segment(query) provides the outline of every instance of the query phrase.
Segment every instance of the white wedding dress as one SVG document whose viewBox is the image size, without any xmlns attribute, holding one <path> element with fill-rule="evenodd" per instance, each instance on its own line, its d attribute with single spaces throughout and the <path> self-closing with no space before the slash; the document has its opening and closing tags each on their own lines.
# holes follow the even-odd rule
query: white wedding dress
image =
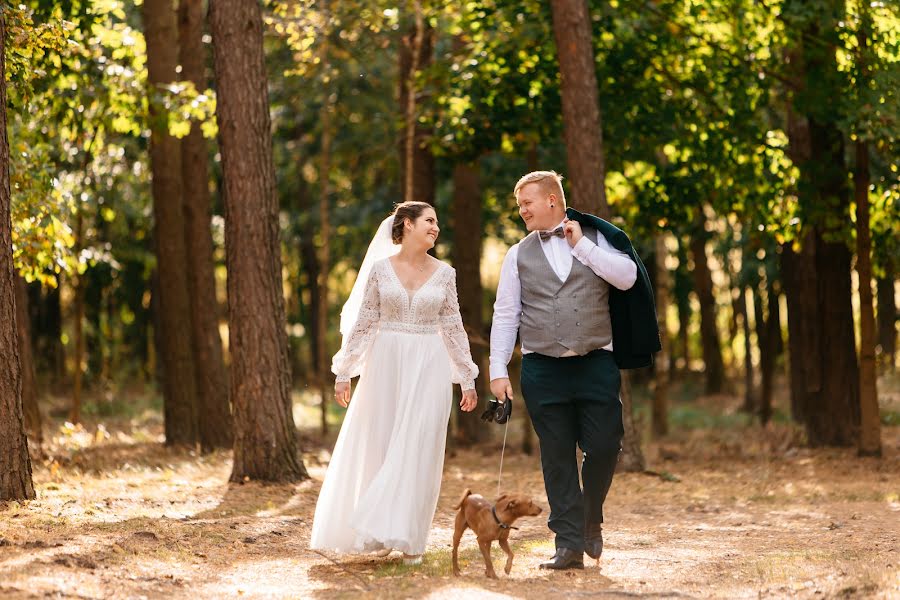
<svg viewBox="0 0 900 600">
<path fill-rule="evenodd" d="M 471 359 L 467 334 L 463 328 L 457 297 L 455 269 L 443 263 L 417 291 L 409 291 L 404 288 L 388 258 L 376 262 L 367 281 L 358 319 L 331 366 L 339 382 L 361 375 L 349 405 L 317 503 L 309 547 L 357 554 L 389 547 L 410 554 L 424 553 L 440 490 L 448 421 L 452 403 L 451 383 L 460 383 L 465 390 L 473 388 L 478 369 Z"/>
</svg>

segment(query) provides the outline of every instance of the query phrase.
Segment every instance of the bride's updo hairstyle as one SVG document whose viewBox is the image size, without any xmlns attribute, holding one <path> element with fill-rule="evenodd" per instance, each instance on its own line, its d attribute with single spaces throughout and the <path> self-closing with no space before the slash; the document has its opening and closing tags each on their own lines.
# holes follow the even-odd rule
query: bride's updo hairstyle
<svg viewBox="0 0 900 600">
<path fill-rule="evenodd" d="M 426 209 L 433 208 L 433 206 L 425 202 L 417 201 L 408 201 L 396 205 L 394 212 L 394 220 L 391 232 L 392 240 L 393 244 L 400 244 L 403 240 L 405 221 L 408 220 L 413 223 L 423 214 Z"/>
</svg>

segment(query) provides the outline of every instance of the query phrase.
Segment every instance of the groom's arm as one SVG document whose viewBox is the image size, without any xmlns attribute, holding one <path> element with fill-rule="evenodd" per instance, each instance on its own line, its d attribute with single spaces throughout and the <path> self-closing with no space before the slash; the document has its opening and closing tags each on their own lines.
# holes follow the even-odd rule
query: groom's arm
<svg viewBox="0 0 900 600">
<path fill-rule="evenodd" d="M 514 245 L 507 253 L 502 264 L 494 309 L 490 339 L 490 381 L 503 378 L 508 378 L 508 371 L 507 367 L 513 352 L 520 322 L 521 304 L 521 286 L 518 274 L 517 261 L 518 245 Z"/>
<path fill-rule="evenodd" d="M 572 249 L 572 255 L 589 268 L 597 275 L 619 290 L 629 290 L 637 280 L 637 265 L 627 254 L 612 247 L 603 235 L 598 232 L 596 245 L 585 236 L 581 237 Z"/>
</svg>

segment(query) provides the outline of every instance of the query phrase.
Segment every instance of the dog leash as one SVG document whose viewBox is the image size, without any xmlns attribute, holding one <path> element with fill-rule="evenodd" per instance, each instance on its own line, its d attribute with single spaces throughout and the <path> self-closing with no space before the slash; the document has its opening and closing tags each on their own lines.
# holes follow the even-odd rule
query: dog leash
<svg viewBox="0 0 900 600">
<path fill-rule="evenodd" d="M 498 476 L 497 497 L 499 497 L 500 493 L 502 477 L 503 462 L 509 424 L 509 418 L 505 424 L 503 444 L 501 452 L 500 467 Z"/>
</svg>

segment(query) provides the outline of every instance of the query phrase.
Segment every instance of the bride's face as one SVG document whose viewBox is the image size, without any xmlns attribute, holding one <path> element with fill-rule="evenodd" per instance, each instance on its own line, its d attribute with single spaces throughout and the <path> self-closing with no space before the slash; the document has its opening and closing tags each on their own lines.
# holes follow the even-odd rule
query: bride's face
<svg viewBox="0 0 900 600">
<path fill-rule="evenodd" d="M 412 223 L 412 227 L 405 232 L 403 241 L 428 248 L 434 247 L 440 231 L 435 210 L 428 208 Z"/>
</svg>

